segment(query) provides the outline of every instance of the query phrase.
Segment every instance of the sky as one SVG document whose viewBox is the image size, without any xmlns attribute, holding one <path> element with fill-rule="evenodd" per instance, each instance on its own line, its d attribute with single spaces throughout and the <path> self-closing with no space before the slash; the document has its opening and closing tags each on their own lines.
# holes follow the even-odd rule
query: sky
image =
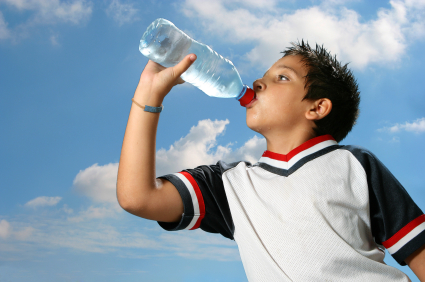
<svg viewBox="0 0 425 282">
<path fill-rule="evenodd" d="M 341 143 L 358 145 L 369 149 L 384 163 L 403 185 L 421 209 L 425 211 L 425 154 L 421 144 L 425 144 L 425 91 L 423 87 L 425 34 L 425 0 L 368 1 L 364 0 L 283 0 L 137 1 L 125 0 L 0 0 L 0 223 L 0 281 L 247 281 L 236 244 L 218 235 L 199 231 L 165 232 L 155 222 L 138 218 L 122 210 L 116 201 L 115 186 L 121 147 L 133 94 L 147 60 L 138 50 L 139 41 L 148 25 L 158 18 L 168 19 L 196 40 L 208 45 L 235 64 L 244 82 L 250 85 L 281 57 L 280 53 L 294 41 L 305 39 L 311 44 L 322 44 L 344 63 L 348 63 L 357 79 L 361 93 L 360 116 L 353 130 Z M 188 83 L 174 88 L 164 101 L 157 134 L 157 174 L 161 175 L 204 164 L 212 164 L 219 160 L 245 160 L 256 162 L 266 148 L 265 140 L 246 126 L 245 111 L 236 100 L 211 98 Z M 401 267 L 387 254 L 385 262 L 402 270 L 414 281 L 419 281 L 408 267 Z"/>
</svg>

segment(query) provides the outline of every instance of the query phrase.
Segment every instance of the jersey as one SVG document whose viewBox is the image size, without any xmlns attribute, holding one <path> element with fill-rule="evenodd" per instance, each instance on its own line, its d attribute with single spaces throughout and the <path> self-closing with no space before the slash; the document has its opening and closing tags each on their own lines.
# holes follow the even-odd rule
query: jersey
<svg viewBox="0 0 425 282">
<path fill-rule="evenodd" d="M 383 263 L 385 247 L 401 266 L 406 258 L 425 243 L 425 216 L 413 201 L 402 186 L 382 163 L 370 152 L 360 147 L 340 145 L 329 135 L 313 138 L 285 155 L 266 151 L 255 165 L 246 162 L 226 163 L 221 161 L 214 165 L 202 166 L 177 173 L 163 176 L 176 187 L 184 203 L 184 212 L 180 222 L 172 223 L 159 222 L 160 226 L 169 231 L 200 228 L 208 232 L 219 233 L 237 243 L 248 281 L 411 281 L 404 273 Z"/>
</svg>

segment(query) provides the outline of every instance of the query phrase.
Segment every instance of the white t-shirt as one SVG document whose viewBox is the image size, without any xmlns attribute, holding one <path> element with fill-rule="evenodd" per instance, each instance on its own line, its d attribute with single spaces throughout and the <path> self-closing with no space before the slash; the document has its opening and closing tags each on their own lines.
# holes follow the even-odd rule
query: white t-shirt
<svg viewBox="0 0 425 282">
<path fill-rule="evenodd" d="M 235 240 L 238 245 L 242 261 L 249 281 L 411 281 L 404 273 L 383 263 L 385 247 L 402 266 L 406 258 L 425 243 L 425 216 L 413 201 L 402 186 L 374 155 L 359 147 L 338 145 L 329 134 L 311 139 L 284 156 L 267 150 L 255 165 L 244 162 L 227 164 L 223 162 L 208 166 L 202 166 L 161 177 L 170 181 L 178 189 L 184 204 L 184 213 L 180 222 L 174 223 L 158 222 L 167 231 L 200 228 L 208 232 L 219 233 L 228 238 Z"/>
</svg>

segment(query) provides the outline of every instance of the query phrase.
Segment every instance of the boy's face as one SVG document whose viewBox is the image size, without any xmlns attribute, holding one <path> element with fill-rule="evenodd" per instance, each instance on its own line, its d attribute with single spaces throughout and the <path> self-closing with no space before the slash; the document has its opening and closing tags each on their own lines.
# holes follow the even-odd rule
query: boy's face
<svg viewBox="0 0 425 282">
<path fill-rule="evenodd" d="M 305 114 L 311 105 L 311 101 L 303 100 L 306 94 L 305 83 L 305 77 L 307 74 L 307 69 L 301 61 L 302 56 L 287 56 L 280 59 L 265 73 L 263 77 L 254 82 L 253 88 L 256 93 L 256 99 L 246 107 L 247 115 L 246 119 L 248 127 L 266 137 L 274 135 L 280 136 L 287 134 L 295 133 L 299 129 L 303 130 L 303 127 L 307 127 L 309 121 L 305 118 Z"/>
</svg>

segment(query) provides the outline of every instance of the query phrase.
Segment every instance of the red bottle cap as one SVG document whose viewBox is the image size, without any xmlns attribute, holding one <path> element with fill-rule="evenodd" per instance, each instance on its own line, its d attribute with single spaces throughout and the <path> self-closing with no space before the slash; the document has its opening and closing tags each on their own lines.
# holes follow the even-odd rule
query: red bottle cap
<svg viewBox="0 0 425 282">
<path fill-rule="evenodd" d="M 245 94 L 239 99 L 240 105 L 244 107 L 250 103 L 253 99 L 255 95 L 255 91 L 248 87 L 247 88 Z"/>
</svg>

